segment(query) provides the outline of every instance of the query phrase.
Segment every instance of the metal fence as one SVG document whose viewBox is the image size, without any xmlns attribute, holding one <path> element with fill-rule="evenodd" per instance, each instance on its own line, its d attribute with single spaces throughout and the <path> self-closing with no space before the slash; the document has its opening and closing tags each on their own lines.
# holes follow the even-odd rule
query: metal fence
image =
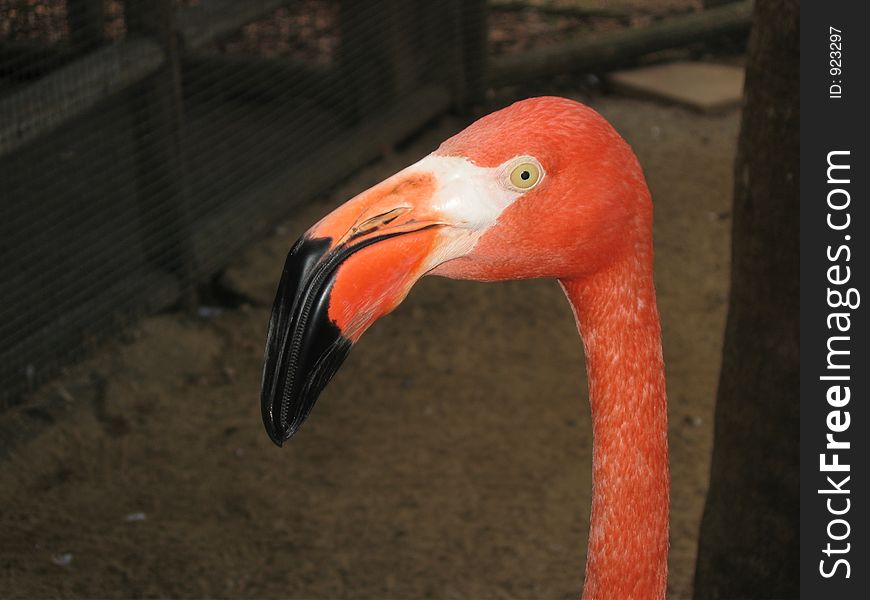
<svg viewBox="0 0 870 600">
<path fill-rule="evenodd" d="M 6 407 L 99 338 L 141 313 L 178 302 L 227 263 L 231 256 L 280 217 L 368 161 L 445 109 L 481 98 L 486 50 L 485 6 L 482 0 L 0 0 L 0 409 Z"/>
<path fill-rule="evenodd" d="M 623 0 L 616 8 L 578 1 L 458 0 L 0 0 L 0 411 L 99 339 L 141 314 L 178 303 L 193 304 L 193 291 L 216 273 L 255 236 L 444 111 L 482 102 L 485 88 L 520 85 L 529 94 L 552 90 L 527 85 L 566 73 L 595 72 L 632 62 L 658 51 L 733 36 L 744 40 L 751 20 L 752 0 L 744 0 L 701 11 L 698 0 Z"/>
</svg>

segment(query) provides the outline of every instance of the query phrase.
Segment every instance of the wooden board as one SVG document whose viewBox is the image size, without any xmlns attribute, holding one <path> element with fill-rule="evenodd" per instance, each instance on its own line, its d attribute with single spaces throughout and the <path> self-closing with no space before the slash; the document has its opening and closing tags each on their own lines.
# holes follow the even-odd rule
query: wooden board
<svg viewBox="0 0 870 600">
<path fill-rule="evenodd" d="M 679 104 L 704 112 L 718 112 L 739 106 L 742 100 L 744 72 L 742 68 L 732 66 L 706 63 L 676 62 L 616 72 L 608 75 L 608 81 L 614 91 L 634 95 L 657 99 Z"/>
</svg>

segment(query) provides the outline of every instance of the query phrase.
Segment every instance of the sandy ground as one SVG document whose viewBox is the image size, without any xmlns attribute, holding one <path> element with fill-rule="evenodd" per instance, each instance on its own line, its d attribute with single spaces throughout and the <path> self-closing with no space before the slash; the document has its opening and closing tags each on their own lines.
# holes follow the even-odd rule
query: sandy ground
<svg viewBox="0 0 870 600">
<path fill-rule="evenodd" d="M 281 450 L 270 444 L 260 422 L 258 392 L 264 334 L 274 288 L 291 241 L 331 207 L 428 152 L 463 123 L 448 117 L 411 143 L 311 205 L 237 259 L 225 277 L 253 302 L 205 319 L 174 313 L 147 318 L 38 393 L 35 399 L 62 398 L 66 415 L 0 459 L 0 597 L 549 598 L 576 598 L 582 587 L 590 498 L 590 427 L 582 350 L 567 303 L 554 281 L 484 284 L 425 278 L 399 309 L 366 334 L 323 396 L 300 434 Z M 712 414 L 726 301 L 732 165 L 739 115 L 701 116 L 678 108 L 605 96 L 592 102 L 633 144 L 646 171 L 656 204 L 657 281 L 668 375 L 672 477 L 671 598 L 688 598 L 711 447 Z"/>
</svg>

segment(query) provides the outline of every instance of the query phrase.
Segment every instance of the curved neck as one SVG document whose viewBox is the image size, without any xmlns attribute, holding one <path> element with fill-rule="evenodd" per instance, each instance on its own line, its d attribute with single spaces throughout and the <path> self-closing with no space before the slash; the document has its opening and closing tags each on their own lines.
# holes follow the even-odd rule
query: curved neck
<svg viewBox="0 0 870 600">
<path fill-rule="evenodd" d="M 667 407 L 659 321 L 652 276 L 652 252 L 648 249 L 601 273 L 579 279 L 560 281 L 572 306 L 585 347 L 593 429 L 593 496 L 584 592 L 584 599 L 615 598 L 665 598 L 667 569 L 669 490 L 667 433 Z"/>
</svg>

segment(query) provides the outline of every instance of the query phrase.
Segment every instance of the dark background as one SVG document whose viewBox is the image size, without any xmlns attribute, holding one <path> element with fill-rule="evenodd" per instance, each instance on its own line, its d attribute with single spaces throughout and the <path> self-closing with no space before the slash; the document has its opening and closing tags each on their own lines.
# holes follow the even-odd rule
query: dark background
<svg viewBox="0 0 870 600">
<path fill-rule="evenodd" d="M 819 471 L 819 454 L 826 452 L 827 416 L 833 408 L 826 401 L 825 393 L 832 383 L 818 380 L 826 371 L 828 338 L 833 335 L 849 335 L 851 398 L 865 398 L 867 387 L 864 377 L 867 352 L 867 320 L 863 312 L 865 307 L 867 240 L 862 234 L 867 218 L 867 204 L 855 199 L 867 197 L 867 186 L 863 171 L 865 135 L 854 127 L 870 98 L 866 79 L 860 76 L 863 61 L 868 54 L 866 38 L 859 29 L 855 4 L 838 1 L 829 5 L 808 6 L 801 26 L 802 42 L 801 96 L 803 101 L 800 135 L 802 147 L 801 169 L 805 175 L 801 187 L 801 437 L 801 587 L 807 597 L 826 595 L 851 598 L 865 596 L 867 573 L 861 566 L 868 563 L 860 537 L 867 529 L 866 504 L 862 440 L 867 411 L 864 402 L 850 402 L 844 409 L 850 412 L 851 426 L 840 439 L 852 443 L 850 452 L 841 452 L 840 462 L 852 465 L 851 479 L 845 487 L 850 490 L 851 510 L 841 517 L 850 523 L 852 535 L 841 541 L 830 540 L 826 530 L 829 522 L 836 517 L 828 512 L 825 501 L 830 497 L 817 492 L 829 488 L 828 475 L 837 483 L 842 479 Z M 825 317 L 830 313 L 842 311 L 827 306 L 826 289 L 856 287 L 861 293 L 862 307 L 850 311 L 851 331 L 844 334 L 828 328 Z M 828 191 L 845 186 L 851 194 L 850 214 L 852 226 L 849 231 L 833 231 L 826 226 Z M 845 242 L 844 235 L 850 235 L 851 261 L 839 264 L 851 267 L 850 280 L 847 285 L 834 286 L 829 283 L 827 270 L 831 265 L 826 256 L 828 245 L 835 249 Z M 851 150 L 851 183 L 847 186 L 827 184 L 828 151 Z M 851 578 L 843 579 L 844 568 L 838 567 L 838 577 L 826 579 L 819 574 L 819 563 L 824 557 L 826 572 L 833 563 L 822 553 L 828 543 L 837 550 L 851 543 L 849 555 L 832 554 L 830 558 L 847 558 L 851 565 Z M 842 77 L 830 77 L 830 26 L 843 31 L 843 62 L 849 66 Z M 845 82 L 843 98 L 835 101 L 828 98 L 828 89 L 834 78 Z M 831 501 L 834 509 L 842 509 L 843 496 Z M 841 525 L 834 525 L 833 534 L 842 536 Z"/>
</svg>

